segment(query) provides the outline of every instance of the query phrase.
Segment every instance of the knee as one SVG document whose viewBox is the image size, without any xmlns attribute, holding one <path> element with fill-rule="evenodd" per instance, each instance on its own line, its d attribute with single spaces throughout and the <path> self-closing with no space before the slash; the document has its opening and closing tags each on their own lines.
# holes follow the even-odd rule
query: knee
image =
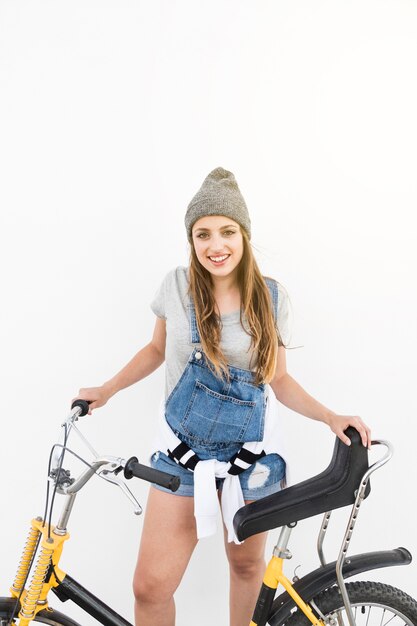
<svg viewBox="0 0 417 626">
<path fill-rule="evenodd" d="M 136 603 L 143 605 L 148 604 L 164 604 L 169 602 L 173 596 L 173 591 L 169 589 L 169 585 L 167 584 L 167 580 L 156 574 L 152 574 L 151 572 L 146 572 L 136 571 L 133 581 L 133 591 Z"/>
<path fill-rule="evenodd" d="M 265 568 L 265 562 L 263 556 L 255 557 L 242 556 L 234 554 L 234 556 L 228 555 L 228 559 L 231 573 L 232 574 L 244 580 L 250 580 L 261 575 Z"/>
</svg>

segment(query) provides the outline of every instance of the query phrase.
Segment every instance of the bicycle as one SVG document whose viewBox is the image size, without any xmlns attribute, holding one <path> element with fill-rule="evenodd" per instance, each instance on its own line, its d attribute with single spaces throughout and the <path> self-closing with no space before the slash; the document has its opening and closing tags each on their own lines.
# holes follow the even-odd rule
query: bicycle
<svg viewBox="0 0 417 626">
<path fill-rule="evenodd" d="M 281 527 L 281 532 L 265 574 L 250 626 L 303 626 L 311 624 L 318 626 L 344 626 L 344 613 L 350 626 L 359 626 L 359 622 L 368 626 L 394 624 L 399 621 L 411 626 L 417 626 L 417 602 L 399 589 L 377 582 L 363 582 L 345 583 L 345 578 L 380 567 L 409 564 L 413 558 L 406 548 L 360 554 L 346 558 L 347 552 L 361 504 L 370 492 L 369 476 L 392 457 L 392 448 L 390 442 L 375 440 L 371 444 L 384 446 L 388 449 L 383 457 L 369 467 L 367 452 L 356 430 L 349 428 L 346 432 L 351 440 L 351 446 L 346 446 L 337 437 L 330 465 L 323 472 L 314 477 L 242 507 L 235 516 L 234 525 L 237 537 L 241 541 L 257 533 Z M 123 472 L 125 479 L 136 477 L 164 486 L 174 491 L 179 487 L 179 478 L 138 463 L 136 456 L 129 459 L 98 455 L 74 423 L 88 412 L 88 403 L 77 399 L 63 425 L 64 441 L 52 447 L 48 469 L 48 488 L 44 517 L 32 520 L 30 530 L 9 596 L 0 598 L 0 626 L 15 624 L 28 626 L 31 621 L 56 626 L 80 626 L 74 619 L 49 606 L 48 595 L 51 590 L 62 601 L 70 599 L 105 626 L 132 626 L 127 621 L 61 569 L 59 563 L 65 541 L 69 538 L 67 526 L 77 493 L 95 474 L 120 487 L 132 503 L 136 514 L 141 514 L 141 507 L 119 474 Z M 291 532 L 299 520 L 324 513 L 317 545 L 321 566 L 303 577 L 290 580 L 283 574 L 283 561 L 291 557 L 288 545 Z M 323 543 L 332 510 L 352 504 L 352 510 L 337 561 L 326 564 L 323 551 Z M 73 431 L 77 433 L 95 458 L 89 463 L 68 447 L 68 436 Z M 65 453 L 71 453 L 88 467 L 75 479 L 63 466 Z M 56 492 L 65 495 L 65 502 L 57 524 L 53 527 L 51 520 Z M 275 598 L 278 583 L 283 585 L 285 591 Z M 49 506 L 49 482 L 55 486 Z M 33 570 L 30 585 L 26 586 L 32 566 Z"/>
</svg>

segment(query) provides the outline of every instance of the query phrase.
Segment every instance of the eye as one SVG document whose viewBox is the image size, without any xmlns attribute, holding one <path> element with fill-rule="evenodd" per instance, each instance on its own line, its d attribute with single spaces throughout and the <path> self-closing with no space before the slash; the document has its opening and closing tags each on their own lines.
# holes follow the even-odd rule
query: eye
<svg viewBox="0 0 417 626">
<path fill-rule="evenodd" d="M 236 231 L 230 230 L 228 230 L 223 233 L 227 236 L 230 236 L 234 234 L 235 234 Z"/>
<path fill-rule="evenodd" d="M 208 237 L 207 233 L 200 233 L 197 235 L 198 236 L 196 237 L 201 239 L 206 237 L 207 235 Z"/>
</svg>

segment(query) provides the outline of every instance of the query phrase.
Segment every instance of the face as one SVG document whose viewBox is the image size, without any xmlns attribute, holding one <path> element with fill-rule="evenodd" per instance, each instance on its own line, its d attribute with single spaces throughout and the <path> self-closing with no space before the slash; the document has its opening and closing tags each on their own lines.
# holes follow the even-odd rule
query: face
<svg viewBox="0 0 417 626">
<path fill-rule="evenodd" d="M 228 275 L 236 269 L 243 255 L 243 238 L 239 224 L 230 218 L 219 215 L 201 217 L 192 227 L 192 239 L 198 260 L 213 276 L 223 277 Z"/>
</svg>

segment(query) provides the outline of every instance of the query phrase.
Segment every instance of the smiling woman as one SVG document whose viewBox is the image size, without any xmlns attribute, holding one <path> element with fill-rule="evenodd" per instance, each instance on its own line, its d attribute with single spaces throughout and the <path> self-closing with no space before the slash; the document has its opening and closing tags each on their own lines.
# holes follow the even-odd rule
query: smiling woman
<svg viewBox="0 0 417 626">
<path fill-rule="evenodd" d="M 229 276 L 227 283 L 233 285 L 233 273 L 239 264 L 243 254 L 243 237 L 238 223 L 222 216 L 207 216 L 199 219 L 194 226 L 192 233 L 194 247 L 198 261 L 209 271 L 215 268 L 216 270 L 223 269 L 215 274 L 216 277 L 225 276 Z M 223 289 L 225 292 L 227 286 L 223 284 Z"/>
<path fill-rule="evenodd" d="M 104 404 L 118 391 L 144 378 L 166 361 L 165 395 L 161 403 L 159 437 L 151 462 L 153 467 L 181 477 L 181 486 L 175 494 L 155 485 L 150 490 L 134 582 L 136 624 L 143 626 L 173 626 L 175 622 L 174 593 L 180 583 L 198 540 L 215 532 L 219 495 L 225 529 L 225 549 L 230 567 L 230 625 L 237 626 L 249 623 L 262 578 L 266 532 L 251 536 L 241 544 L 236 537 L 232 522 L 235 512 L 243 505 L 279 491 L 284 485 L 286 465 L 279 453 L 281 442 L 276 429 L 276 399 L 305 416 L 327 423 L 344 442 L 349 441 L 343 431 L 351 424 L 360 432 L 364 446 L 370 441 L 370 432 L 358 416 L 338 416 L 307 394 L 286 371 L 285 344 L 280 330 L 284 327 L 288 302 L 286 291 L 278 281 L 262 275 L 250 246 L 251 226 L 248 210 L 233 173 L 219 167 L 209 173 L 187 208 L 185 224 L 190 247 L 190 267 L 177 267 L 166 275 L 151 304 L 156 320 L 153 338 L 118 374 L 99 388 L 81 389 L 78 397 L 91 401 L 90 411 Z"/>
<path fill-rule="evenodd" d="M 242 258 L 244 249 L 243 244 L 243 236 L 239 224 L 224 216 L 208 216 L 199 219 L 193 228 L 192 234 L 195 253 L 198 260 L 205 269 L 209 272 L 214 270 L 213 280 L 215 289 L 216 301 L 221 312 L 223 300 L 227 298 L 229 289 L 236 281 L 236 270 Z M 239 296 L 239 291 L 235 289 L 235 295 Z M 239 300 L 235 309 L 239 308 Z"/>
</svg>

